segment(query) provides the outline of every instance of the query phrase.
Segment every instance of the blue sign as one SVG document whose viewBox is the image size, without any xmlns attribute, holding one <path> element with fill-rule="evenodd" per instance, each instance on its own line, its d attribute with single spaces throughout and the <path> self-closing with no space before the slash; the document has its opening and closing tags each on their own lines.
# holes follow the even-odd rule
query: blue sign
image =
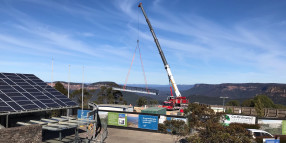
<svg viewBox="0 0 286 143">
<path fill-rule="evenodd" d="M 280 143 L 280 140 L 278 139 L 265 139 L 264 137 L 263 142 L 268 143 Z"/>
<path fill-rule="evenodd" d="M 138 128 L 147 129 L 154 130 L 158 130 L 158 116 L 143 115 L 139 115 L 138 126 Z"/>
<path fill-rule="evenodd" d="M 78 109 L 77 116 L 78 119 L 87 119 L 87 116 L 88 112 L 92 111 L 90 110 L 82 110 Z M 93 120 L 93 115 L 89 117 L 89 120 Z"/>
</svg>

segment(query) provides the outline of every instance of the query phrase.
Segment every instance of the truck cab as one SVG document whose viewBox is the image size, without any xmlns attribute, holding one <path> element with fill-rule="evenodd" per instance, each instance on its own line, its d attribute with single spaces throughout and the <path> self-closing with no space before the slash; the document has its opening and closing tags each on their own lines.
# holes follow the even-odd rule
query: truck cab
<svg viewBox="0 0 286 143">
<path fill-rule="evenodd" d="M 166 110 L 173 110 L 174 106 L 174 103 L 169 101 L 164 101 L 163 106 L 163 108 L 166 108 Z"/>
</svg>

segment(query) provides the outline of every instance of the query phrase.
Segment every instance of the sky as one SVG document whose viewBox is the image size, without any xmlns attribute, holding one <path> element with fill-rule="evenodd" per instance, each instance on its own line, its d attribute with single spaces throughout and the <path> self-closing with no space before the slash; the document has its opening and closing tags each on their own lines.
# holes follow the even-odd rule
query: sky
<svg viewBox="0 0 286 143">
<path fill-rule="evenodd" d="M 132 59 L 138 40 L 146 77 L 148 84 L 169 84 L 168 77 L 154 41 L 144 17 L 138 6 L 138 0 L 28 0 L 0 0 L 0 72 L 15 73 L 27 73 L 34 74 L 45 81 L 69 81 L 69 76 L 71 82 L 80 82 L 91 83 L 101 81 L 113 81 L 120 84 L 125 83 Z M 175 79 L 177 84 L 188 84 L 205 83 L 209 84 L 230 83 L 286 83 L 286 1 L 255 0 L 251 1 L 244 0 L 238 1 L 221 0 L 217 1 L 209 0 L 200 1 L 194 0 L 140 0 L 150 20 Z M 137 49 L 127 84 L 143 84 L 144 80 L 139 53 Z"/>
</svg>

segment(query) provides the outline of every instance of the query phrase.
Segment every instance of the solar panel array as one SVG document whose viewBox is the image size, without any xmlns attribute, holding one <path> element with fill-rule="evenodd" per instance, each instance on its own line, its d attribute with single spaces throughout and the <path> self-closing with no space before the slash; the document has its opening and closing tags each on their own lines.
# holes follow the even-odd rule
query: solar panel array
<svg viewBox="0 0 286 143">
<path fill-rule="evenodd" d="M 38 110 L 42 110 L 54 108 L 77 106 L 77 104 L 66 96 L 59 92 L 55 89 L 48 85 L 36 76 L 32 74 L 26 74 L 4 73 L 0 73 L 0 112 L 14 112 L 23 111 Z"/>
</svg>

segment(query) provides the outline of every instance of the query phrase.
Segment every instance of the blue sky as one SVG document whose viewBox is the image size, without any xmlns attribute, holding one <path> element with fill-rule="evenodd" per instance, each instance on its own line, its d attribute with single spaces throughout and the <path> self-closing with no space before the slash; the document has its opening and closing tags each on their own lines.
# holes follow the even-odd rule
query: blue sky
<svg viewBox="0 0 286 143">
<path fill-rule="evenodd" d="M 71 65 L 71 81 L 82 82 L 82 67 L 85 66 L 85 82 L 112 81 L 124 84 L 136 45 L 136 41 L 139 35 L 140 44 L 144 66 L 147 78 L 148 84 L 168 84 L 168 79 L 163 64 L 142 13 L 138 7 L 138 0 L 80 0 L 74 1 L 60 0 L 0 0 L 0 60 L 1 72 L 24 73 L 32 73 L 47 81 L 51 81 L 52 65 L 52 57 L 54 61 L 54 80 L 68 81 L 68 65 Z M 252 1 L 216 1 L 210 0 L 202 1 L 180 0 L 142 0 L 143 5 L 156 33 L 171 69 L 178 84 L 213 83 L 227 83 L 264 82 L 286 83 L 286 1 L 268 1 L 264 0 Z M 141 68 L 138 51 L 127 83 L 132 84 L 144 84 L 144 79 Z"/>
</svg>

